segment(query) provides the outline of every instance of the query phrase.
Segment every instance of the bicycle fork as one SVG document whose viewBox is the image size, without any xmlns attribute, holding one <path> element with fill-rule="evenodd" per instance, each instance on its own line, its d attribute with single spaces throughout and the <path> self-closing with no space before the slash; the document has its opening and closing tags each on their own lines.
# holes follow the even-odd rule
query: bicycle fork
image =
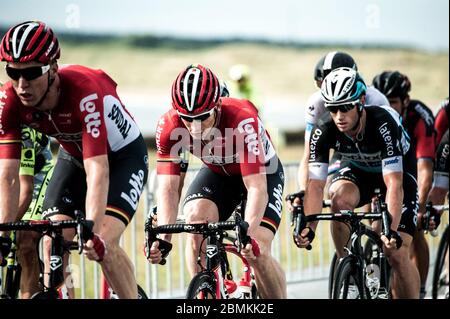
<svg viewBox="0 0 450 319">
<path fill-rule="evenodd" d="M 4 279 L 4 288 L 1 294 L 1 298 L 14 299 L 18 296 L 16 296 L 20 283 L 21 271 L 21 267 L 16 258 L 17 251 L 17 247 L 15 243 L 15 233 L 14 235 L 10 252 L 7 258 L 6 275 Z"/>
<path fill-rule="evenodd" d="M 62 234 L 62 230 L 58 230 L 54 232 L 53 237 L 51 235 L 52 241 L 49 266 L 50 268 L 48 282 L 48 286 L 45 286 L 47 290 L 53 290 L 56 292 L 60 285 L 62 285 L 64 281 L 63 263 L 64 249 L 63 242 L 64 244 L 64 238 Z"/>
</svg>

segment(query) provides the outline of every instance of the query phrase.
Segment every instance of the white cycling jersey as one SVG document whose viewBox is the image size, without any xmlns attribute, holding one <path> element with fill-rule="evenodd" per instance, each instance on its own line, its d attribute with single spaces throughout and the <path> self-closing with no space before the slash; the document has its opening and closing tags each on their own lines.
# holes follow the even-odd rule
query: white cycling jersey
<svg viewBox="0 0 450 319">
<path fill-rule="evenodd" d="M 321 91 L 319 90 L 312 94 L 309 98 L 306 105 L 305 112 L 306 127 L 305 132 L 305 143 L 309 143 L 311 131 L 314 126 L 322 115 L 326 110 L 324 102 L 321 95 Z M 383 106 L 390 106 L 388 99 L 378 90 L 372 86 L 368 86 L 366 94 L 366 105 Z"/>
</svg>

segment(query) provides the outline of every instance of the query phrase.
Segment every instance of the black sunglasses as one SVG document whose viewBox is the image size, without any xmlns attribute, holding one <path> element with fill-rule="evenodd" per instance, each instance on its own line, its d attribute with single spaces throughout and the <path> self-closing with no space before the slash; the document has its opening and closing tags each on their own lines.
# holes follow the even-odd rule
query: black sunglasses
<svg viewBox="0 0 450 319">
<path fill-rule="evenodd" d="M 336 113 L 339 111 L 343 113 L 345 113 L 351 110 L 356 106 L 359 104 L 357 103 L 348 103 L 350 104 L 334 105 L 328 105 L 327 107 L 328 111 L 332 113 Z"/>
<path fill-rule="evenodd" d="M 41 76 L 47 72 L 49 71 L 50 67 L 49 65 L 46 65 L 42 66 L 37 66 L 21 69 L 14 68 L 7 66 L 5 67 L 7 75 L 13 80 L 19 80 L 22 76 L 25 80 L 29 81 L 33 80 Z"/>
<path fill-rule="evenodd" d="M 191 116 L 178 113 L 179 117 L 184 120 L 188 122 L 199 121 L 203 121 L 209 118 L 214 111 L 214 109 L 211 109 L 211 110 L 205 113 L 201 114 L 197 116 Z"/>
</svg>

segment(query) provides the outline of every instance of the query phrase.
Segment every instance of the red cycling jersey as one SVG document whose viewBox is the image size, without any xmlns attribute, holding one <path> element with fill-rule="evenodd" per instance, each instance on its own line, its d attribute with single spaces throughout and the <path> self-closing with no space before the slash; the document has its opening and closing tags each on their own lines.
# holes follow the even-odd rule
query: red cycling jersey
<svg viewBox="0 0 450 319">
<path fill-rule="evenodd" d="M 450 109 L 449 100 L 447 97 L 441 104 L 441 106 L 435 118 L 436 140 L 436 148 L 439 144 L 443 136 L 448 129 L 449 127 L 449 119 Z"/>
<path fill-rule="evenodd" d="M 140 136 L 140 132 L 132 117 L 121 103 L 116 91 L 117 84 L 104 72 L 77 65 L 60 66 L 58 73 L 60 80 L 60 93 L 58 105 L 50 111 L 40 111 L 32 107 L 27 107 L 23 105 L 15 92 L 10 81 L 0 90 L 0 158 L 20 158 L 21 136 L 20 124 L 24 124 L 57 139 L 63 148 L 74 157 L 85 158 L 106 154 L 120 150 Z"/>
<path fill-rule="evenodd" d="M 210 132 L 215 137 L 208 141 L 194 140 L 173 108 L 164 114 L 158 122 L 156 133 L 157 155 L 157 174 L 179 175 L 181 159 L 179 155 L 183 150 L 187 150 L 199 158 L 214 172 L 224 175 L 239 175 L 244 176 L 265 171 L 265 164 L 276 155 L 275 150 L 268 134 L 258 117 L 258 112 L 255 106 L 249 101 L 232 98 L 221 98 L 221 105 L 217 110 L 216 121 Z"/>
<path fill-rule="evenodd" d="M 411 139 L 416 151 L 416 158 L 419 159 L 423 158 L 434 159 L 435 157 L 435 142 L 434 119 L 432 111 L 424 104 L 417 100 L 411 100 L 407 107 L 406 118 L 404 125 Z"/>
</svg>

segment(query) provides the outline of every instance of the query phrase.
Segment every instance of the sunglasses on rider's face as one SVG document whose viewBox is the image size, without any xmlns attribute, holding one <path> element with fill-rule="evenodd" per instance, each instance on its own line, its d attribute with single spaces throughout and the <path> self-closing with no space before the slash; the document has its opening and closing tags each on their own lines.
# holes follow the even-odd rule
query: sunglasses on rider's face
<svg viewBox="0 0 450 319">
<path fill-rule="evenodd" d="M 211 110 L 201 114 L 193 116 L 183 114 L 179 113 L 178 114 L 180 118 L 188 122 L 199 121 L 203 121 L 209 118 L 214 111 L 216 109 L 211 109 Z"/>
<path fill-rule="evenodd" d="M 338 105 L 328 105 L 327 107 L 328 111 L 332 113 L 337 113 L 339 110 L 341 113 L 345 113 L 351 110 L 360 103 L 358 101 L 357 103 L 353 103 Z"/>
<path fill-rule="evenodd" d="M 30 81 L 36 79 L 44 74 L 49 71 L 50 67 L 50 65 L 45 65 L 43 66 L 37 66 L 20 69 L 14 68 L 7 66 L 5 67 L 7 75 L 13 80 L 19 80 L 22 76 L 25 80 Z"/>
</svg>

